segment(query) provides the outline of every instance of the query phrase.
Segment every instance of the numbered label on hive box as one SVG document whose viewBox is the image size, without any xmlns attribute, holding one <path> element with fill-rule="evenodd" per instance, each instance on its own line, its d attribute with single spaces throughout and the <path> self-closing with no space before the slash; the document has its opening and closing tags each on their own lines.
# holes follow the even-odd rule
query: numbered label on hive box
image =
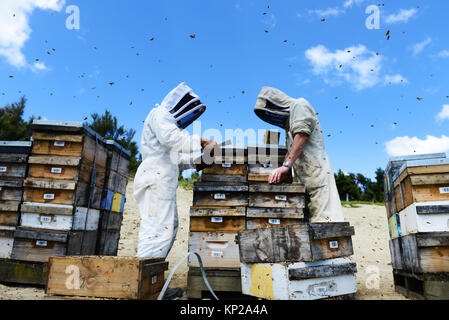
<svg viewBox="0 0 449 320">
<path fill-rule="evenodd" d="M 44 194 L 44 200 L 53 200 L 55 199 L 55 195 L 53 194 Z"/>
<path fill-rule="evenodd" d="M 45 247 L 47 247 L 48 243 L 47 241 L 39 240 L 36 241 L 36 246 Z"/>
<path fill-rule="evenodd" d="M 211 222 L 214 223 L 223 223 L 223 217 L 211 217 Z"/>
<path fill-rule="evenodd" d="M 231 168 L 232 166 L 232 164 L 228 163 L 223 163 L 222 166 L 224 168 Z"/>
<path fill-rule="evenodd" d="M 449 194 L 449 187 L 442 187 L 444 188 L 440 188 L 440 193 L 443 194 Z"/>
<path fill-rule="evenodd" d="M 270 219 L 268 220 L 270 224 L 275 225 L 280 225 L 280 219 Z"/>
<path fill-rule="evenodd" d="M 276 198 L 275 199 L 278 201 L 287 201 L 287 196 L 285 195 L 278 195 L 274 197 Z"/>
<path fill-rule="evenodd" d="M 52 217 L 50 216 L 41 216 L 40 219 L 41 223 L 48 223 L 52 222 Z"/>
<path fill-rule="evenodd" d="M 223 252 L 219 251 L 212 251 L 211 254 L 212 257 L 219 257 L 219 258 L 223 257 Z"/>
<path fill-rule="evenodd" d="M 215 194 L 214 197 L 215 200 L 222 200 L 226 199 L 226 195 L 224 194 Z"/>
<path fill-rule="evenodd" d="M 54 144 L 55 147 L 63 147 L 65 146 L 65 142 L 61 141 L 55 141 Z"/>
<path fill-rule="evenodd" d="M 51 171 L 51 173 L 56 174 L 61 174 L 62 172 L 62 168 L 52 168 Z"/>
<path fill-rule="evenodd" d="M 329 244 L 330 248 L 333 249 L 337 249 L 339 248 L 339 244 L 338 241 L 330 241 Z"/>
<path fill-rule="evenodd" d="M 0 173 L 6 173 L 7 171 L 7 167 L 3 166 L 4 167 L 0 167 Z"/>
</svg>

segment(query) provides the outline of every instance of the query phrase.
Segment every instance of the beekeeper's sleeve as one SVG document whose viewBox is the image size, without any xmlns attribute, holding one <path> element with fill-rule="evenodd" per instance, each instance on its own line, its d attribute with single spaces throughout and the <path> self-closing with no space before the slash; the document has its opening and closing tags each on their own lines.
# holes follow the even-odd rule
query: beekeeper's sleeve
<svg viewBox="0 0 449 320">
<path fill-rule="evenodd" d="M 155 112 L 153 117 L 150 119 L 150 123 L 152 130 L 160 144 L 172 152 L 185 153 L 189 153 L 196 152 L 201 150 L 201 138 L 197 135 L 189 135 L 189 133 L 177 127 L 173 120 L 169 118 L 172 114 L 160 112 Z"/>
<path fill-rule="evenodd" d="M 298 99 L 293 105 L 290 112 L 290 131 L 293 137 L 299 133 L 304 133 L 310 135 L 315 128 L 317 120 L 317 116 L 306 100 L 302 99 Z"/>
</svg>

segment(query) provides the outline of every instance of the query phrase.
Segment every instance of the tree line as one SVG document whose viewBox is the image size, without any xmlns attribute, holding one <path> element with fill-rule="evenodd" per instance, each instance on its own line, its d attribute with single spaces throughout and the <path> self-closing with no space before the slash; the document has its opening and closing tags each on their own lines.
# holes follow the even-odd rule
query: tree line
<svg viewBox="0 0 449 320">
<path fill-rule="evenodd" d="M 340 169 L 335 175 L 335 178 L 339 194 L 342 201 L 353 201 L 384 202 L 384 185 L 383 183 L 385 172 L 380 168 L 375 171 L 375 179 L 372 180 L 359 173 L 357 174 L 352 173 L 346 174 Z M 136 131 L 133 129 L 126 129 L 123 125 L 119 125 L 118 119 L 107 110 L 102 114 L 94 113 L 90 115 L 90 120 L 86 122 L 87 125 L 107 140 L 114 140 L 123 147 L 131 152 L 130 173 L 132 176 L 136 172 L 138 167 L 142 160 L 138 148 L 137 143 L 133 141 Z M 26 98 L 22 97 L 18 102 L 10 104 L 0 109 L 0 141 L 25 141 L 30 139 L 30 127 L 34 119 L 40 119 L 40 117 L 31 116 L 27 121 L 23 117 L 24 112 L 26 105 Z M 182 185 L 188 188 L 192 185 L 192 181 L 200 179 L 198 174 L 194 174 L 191 179 L 180 179 Z"/>
</svg>

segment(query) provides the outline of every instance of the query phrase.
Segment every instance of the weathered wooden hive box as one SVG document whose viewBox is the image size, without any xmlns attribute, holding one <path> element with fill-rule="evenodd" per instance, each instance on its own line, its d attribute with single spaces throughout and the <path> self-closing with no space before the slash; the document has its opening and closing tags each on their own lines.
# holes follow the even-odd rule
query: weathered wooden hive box
<svg viewBox="0 0 449 320">
<path fill-rule="evenodd" d="M 357 291 L 355 273 L 357 272 L 356 265 L 348 258 L 338 258 L 316 262 L 277 263 L 275 264 L 266 263 L 256 264 L 242 264 L 241 270 L 242 278 L 242 292 L 247 295 L 270 300 L 314 300 L 353 294 Z"/>
<path fill-rule="evenodd" d="M 104 257 L 98 256 L 94 257 L 84 256 L 78 257 L 54 257 L 50 258 L 46 294 L 50 296 L 77 297 L 104 298 L 134 300 L 156 300 L 164 284 L 164 273 L 168 268 L 168 262 L 163 261 L 163 259 L 154 259 L 123 257 Z"/>
<path fill-rule="evenodd" d="M 449 201 L 449 159 L 444 158 L 442 159 L 421 160 L 409 161 L 403 165 L 399 171 L 394 176 L 394 181 L 395 199 L 397 210 L 401 211 L 416 202 Z"/>
<path fill-rule="evenodd" d="M 349 225 L 349 223 L 301 223 L 284 227 L 278 227 L 241 231 L 238 234 L 238 240 L 240 252 L 240 259 L 242 263 L 267 263 L 290 262 L 310 262 L 349 256 L 353 255 L 352 237 L 354 234 L 354 228 Z"/>
<path fill-rule="evenodd" d="M 124 210 L 126 199 L 126 190 L 128 182 L 128 176 L 131 156 L 130 152 L 126 150 L 117 143 L 113 141 L 106 141 L 107 145 L 108 155 L 106 169 L 106 177 L 101 206 L 101 216 L 98 237 L 97 254 L 107 256 L 113 256 L 117 255 Z"/>
<path fill-rule="evenodd" d="M 282 184 L 278 185 L 260 184 L 249 184 L 249 196 L 247 214 L 247 229 L 267 228 L 275 226 L 282 226 L 300 223 L 304 218 L 305 198 L 305 186 L 298 184 Z"/>
<path fill-rule="evenodd" d="M 446 153 L 436 153 L 438 154 L 433 154 L 415 155 L 395 157 L 391 158 L 385 171 L 384 188 L 385 198 L 385 202 L 387 210 L 388 218 L 390 218 L 393 214 L 398 213 L 401 211 L 397 208 L 396 203 L 395 189 L 394 182 L 396 174 L 401 170 L 402 166 L 408 162 L 419 161 L 431 160 L 446 159 Z"/>
<path fill-rule="evenodd" d="M 390 247 L 392 258 L 392 263 L 393 269 L 406 271 L 414 274 L 437 273 L 449 273 L 449 234 L 444 232 L 443 233 L 433 232 L 431 233 L 423 233 L 407 235 L 390 241 Z"/>
<path fill-rule="evenodd" d="M 313 300 L 348 295 L 356 293 L 356 266 L 349 257 L 353 254 L 353 250 L 351 237 L 354 233 L 354 229 L 347 223 L 317 223 L 311 224 L 301 223 L 287 226 L 243 231 L 239 232 L 237 241 L 239 245 L 240 251 L 242 282 L 242 293 L 260 298 L 274 300 Z"/>
<path fill-rule="evenodd" d="M 29 154 L 31 150 L 31 142 L 18 142 L 0 141 L 0 258 L 9 259 L 12 253 L 14 239 L 13 237 L 15 229 L 19 225 L 20 213 L 20 206 L 23 196 L 23 182 L 27 173 L 27 162 Z"/>
</svg>

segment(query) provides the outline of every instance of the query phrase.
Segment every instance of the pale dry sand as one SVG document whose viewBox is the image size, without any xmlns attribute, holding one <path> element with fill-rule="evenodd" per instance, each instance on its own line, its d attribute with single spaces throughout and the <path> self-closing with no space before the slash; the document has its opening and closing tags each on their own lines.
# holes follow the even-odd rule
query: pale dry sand
<svg viewBox="0 0 449 320">
<path fill-rule="evenodd" d="M 358 292 L 356 298 L 366 300 L 397 299 L 406 299 L 401 295 L 394 292 L 391 262 L 389 250 L 389 236 L 385 208 L 381 206 L 361 205 L 355 208 L 344 207 L 345 218 L 355 227 L 356 234 L 353 238 L 355 254 L 353 258 L 357 264 L 358 271 L 357 276 L 357 282 Z M 184 257 L 188 249 L 189 211 L 192 202 L 193 192 L 182 189 L 178 189 L 177 194 L 179 221 L 179 228 L 175 243 L 167 259 L 169 263 L 169 270 L 166 274 L 166 278 L 172 268 Z M 124 218 L 119 246 L 119 256 L 135 256 L 137 252 L 137 246 L 139 226 L 139 213 L 137 205 L 133 197 L 133 181 L 129 182 L 127 192 L 127 200 L 125 208 Z M 44 298 L 44 290 L 36 288 L 14 287 L 0 285 L 0 299 L 15 300 L 38 300 Z M 177 270 L 169 287 L 180 287 L 184 289 L 187 287 L 187 262 L 184 262 Z"/>
</svg>

